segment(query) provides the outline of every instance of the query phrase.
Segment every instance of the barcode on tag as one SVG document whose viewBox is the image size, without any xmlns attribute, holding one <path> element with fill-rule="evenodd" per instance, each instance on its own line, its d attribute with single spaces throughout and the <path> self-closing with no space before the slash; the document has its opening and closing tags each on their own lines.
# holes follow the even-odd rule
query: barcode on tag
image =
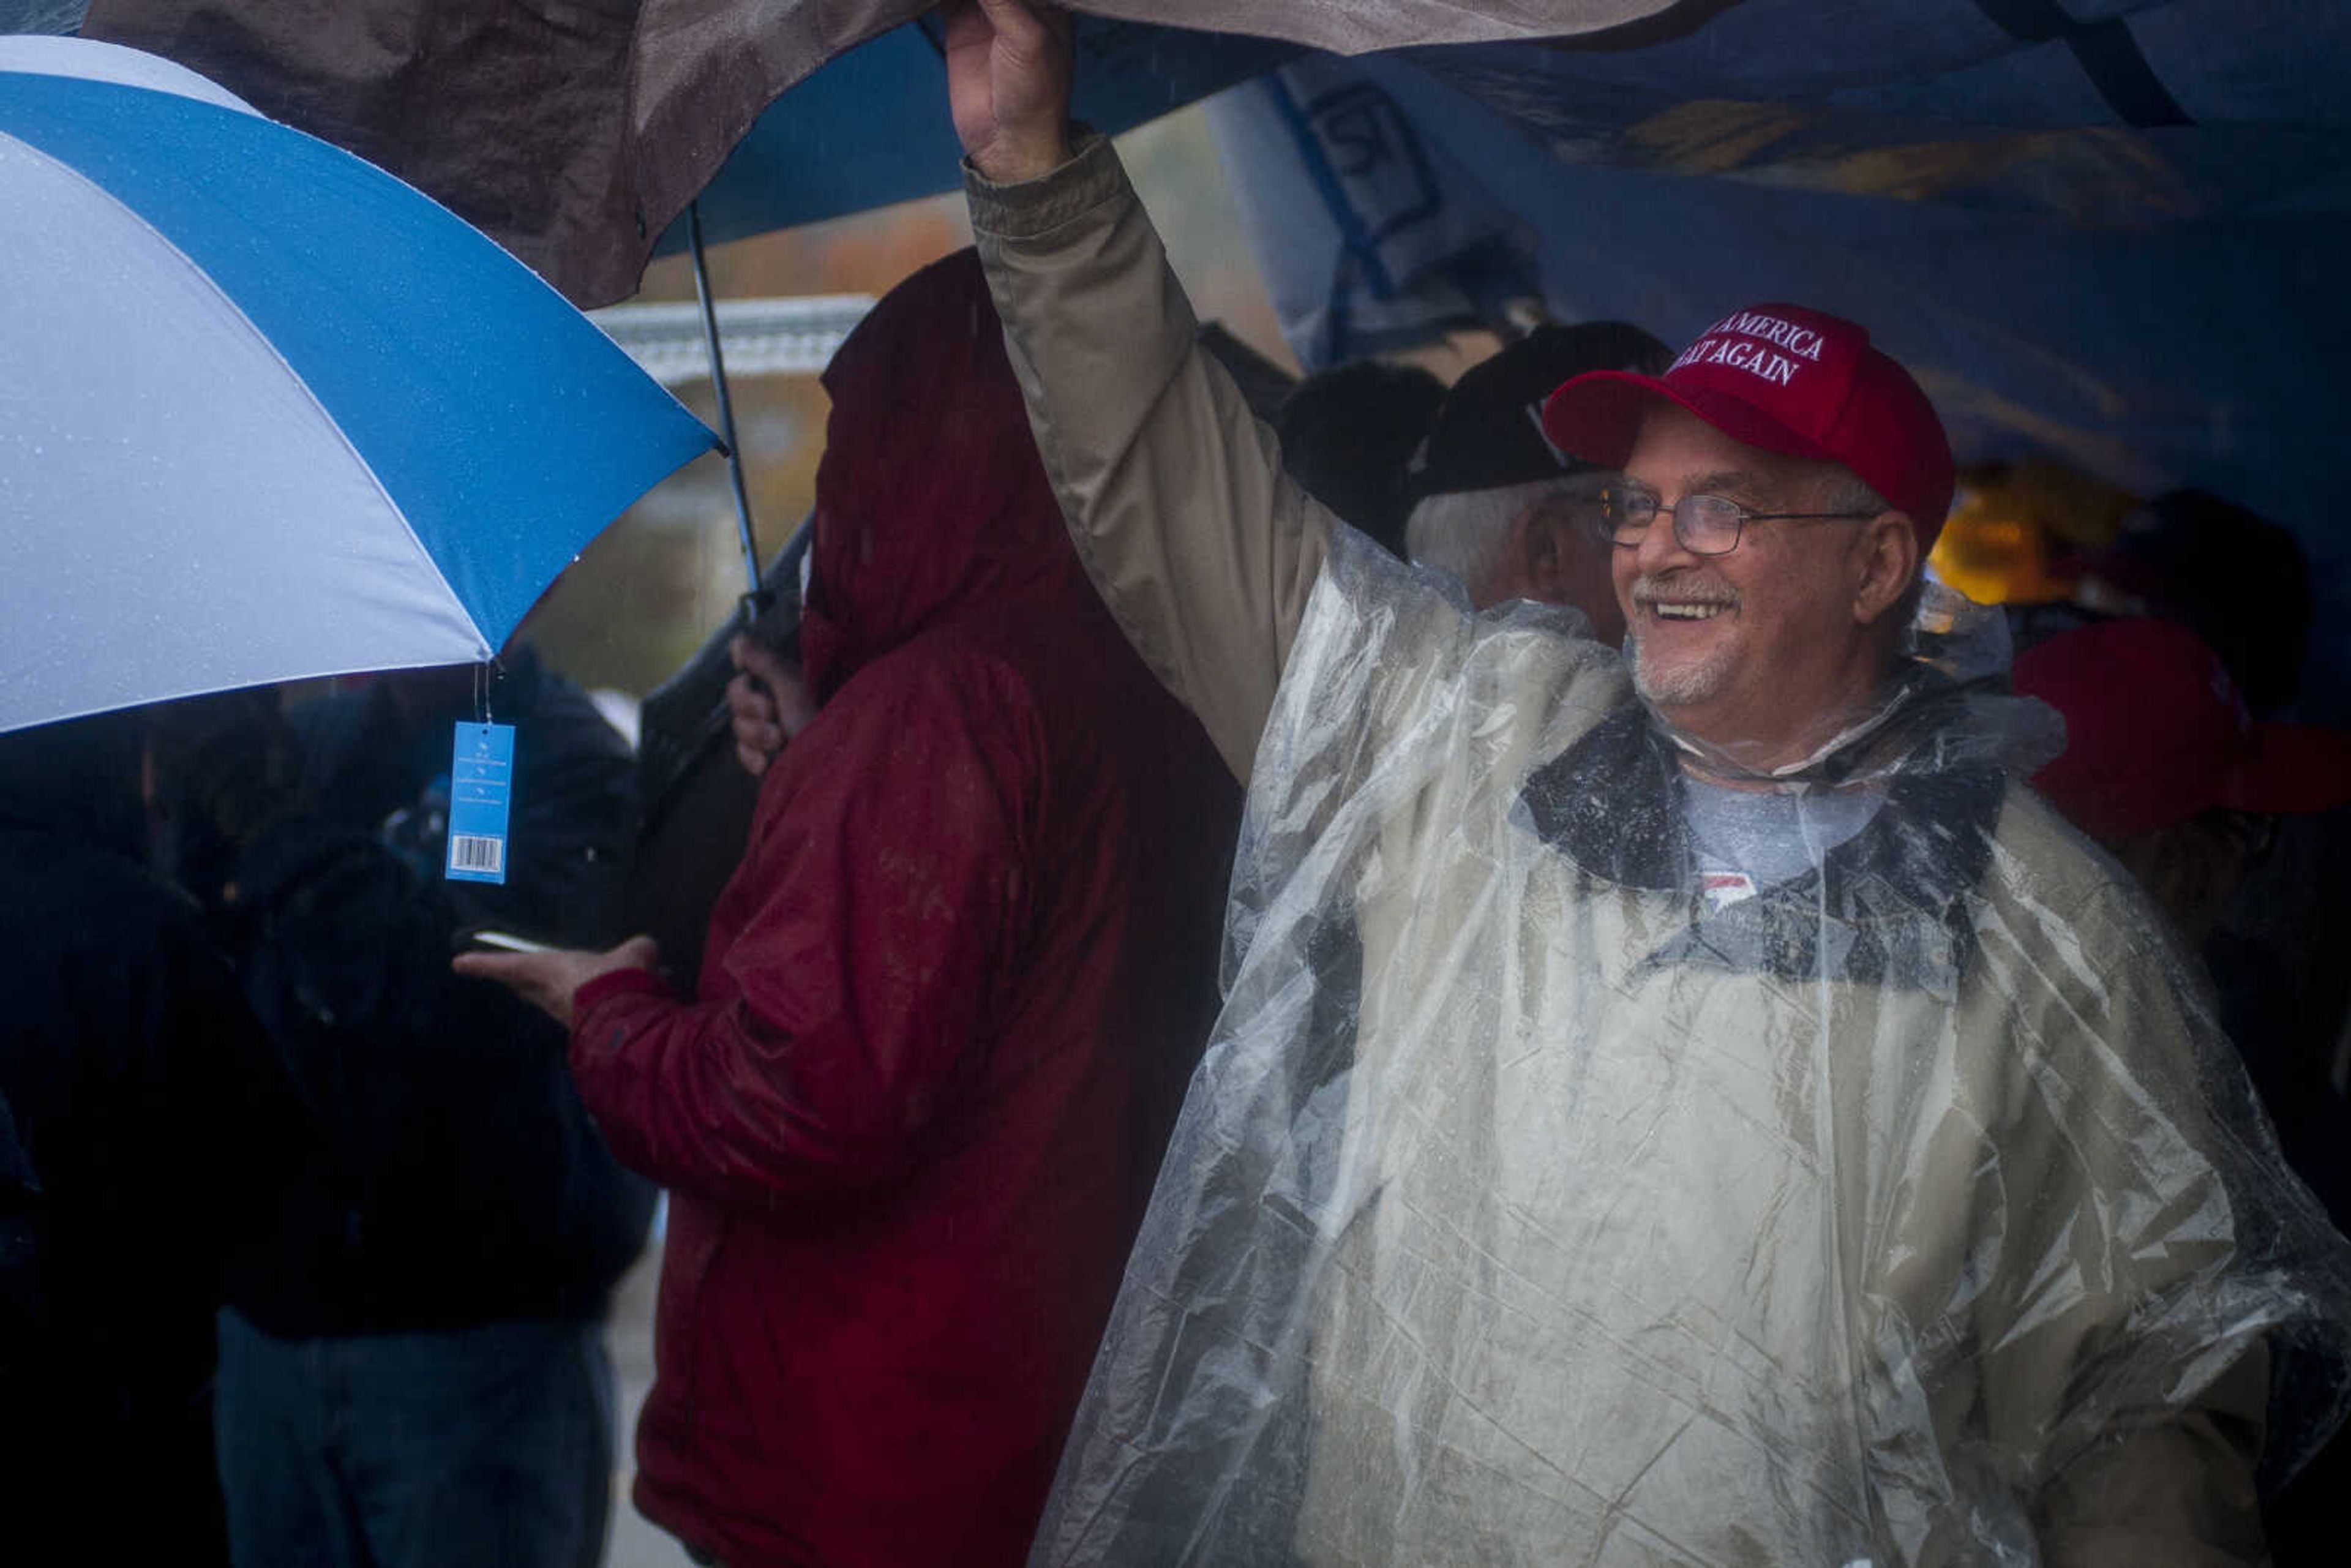
<svg viewBox="0 0 2351 1568">
<path fill-rule="evenodd" d="M 467 835 L 453 835 L 449 841 L 449 869 L 453 871 L 471 871 L 496 874 L 502 873 L 504 842 L 498 838 Z"/>
<path fill-rule="evenodd" d="M 448 822 L 448 855 L 444 875 L 452 880 L 502 884 L 507 881 L 504 862 L 514 780 L 514 727 L 492 723 L 471 724 L 461 721 L 454 725 Z"/>
</svg>

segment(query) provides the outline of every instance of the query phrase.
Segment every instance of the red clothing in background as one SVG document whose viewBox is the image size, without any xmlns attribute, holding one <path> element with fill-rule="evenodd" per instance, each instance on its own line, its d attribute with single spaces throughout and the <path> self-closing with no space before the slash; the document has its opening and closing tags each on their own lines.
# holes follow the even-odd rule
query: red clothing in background
<svg viewBox="0 0 2351 1568">
<path fill-rule="evenodd" d="M 1136 659 L 1083 579 L 1033 446 L 977 264 L 967 252 L 903 284 L 850 339 L 825 378 L 835 402 L 819 485 L 815 577 L 803 644 L 820 714 L 768 771 L 743 862 L 716 905 L 695 1000 L 680 1004 L 643 970 L 610 976 L 579 993 L 570 1057 L 583 1096 L 620 1158 L 673 1189 L 657 1327 L 658 1382 L 639 1422 L 637 1502 L 647 1515 L 728 1564 L 1008 1564 L 1021 1562 L 1188 1074 L 1213 1016 L 1214 951 L 1235 810 L 1234 787 L 1202 734 Z"/>
</svg>

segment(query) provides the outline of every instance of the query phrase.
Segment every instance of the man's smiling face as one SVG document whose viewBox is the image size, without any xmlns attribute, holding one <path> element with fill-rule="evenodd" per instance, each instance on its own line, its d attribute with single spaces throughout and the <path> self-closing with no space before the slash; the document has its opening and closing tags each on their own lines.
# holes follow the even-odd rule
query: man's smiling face
<svg viewBox="0 0 2351 1568">
<path fill-rule="evenodd" d="M 1614 582 L 1628 627 L 1626 649 L 1636 687 L 1671 723 L 1753 766 L 1773 766 L 1805 753 L 1872 694 L 1886 673 L 1886 639 L 1871 630 L 1888 604 L 1871 562 L 1877 525 L 1845 521 L 1760 521 L 1748 524 L 1735 549 L 1725 555 L 1698 557 L 1676 540 L 1669 509 L 1686 495 L 1716 495 L 1756 512 L 1830 510 L 1853 481 L 1834 465 L 1790 458 L 1740 443 L 1662 400 L 1644 416 L 1625 471 L 1629 484 L 1656 497 L 1661 509 L 1639 545 L 1614 549 Z"/>
</svg>

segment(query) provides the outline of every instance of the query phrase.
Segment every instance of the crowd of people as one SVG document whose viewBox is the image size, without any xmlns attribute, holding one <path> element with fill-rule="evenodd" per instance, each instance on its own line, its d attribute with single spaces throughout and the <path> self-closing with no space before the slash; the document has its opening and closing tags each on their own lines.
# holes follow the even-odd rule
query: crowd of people
<svg viewBox="0 0 2351 1568">
<path fill-rule="evenodd" d="M 0 886 L 19 912 L 0 1048 L 0 1464 L 13 1560 L 592 1566 L 605 1550 L 615 1421 L 602 1320 L 664 1193 L 654 1385 L 637 1424 L 634 1503 L 700 1563 L 726 1564 L 2191 1564 L 2326 1562 L 2351 1368 L 2351 735 L 2290 722 L 2308 640 L 2309 572 L 2290 533 L 2200 491 L 2126 506 L 2035 568 L 2033 603 L 1972 603 L 1929 570 L 1959 497 L 1998 478 L 1959 469 L 1929 400 L 1860 325 L 1786 301 L 1740 308 L 1678 350 L 1626 322 L 1539 327 L 1457 379 L 1370 364 L 1309 380 L 1264 423 L 1210 355 L 1110 143 L 1071 124 L 1066 25 L 1020 0 L 962 0 L 943 34 L 977 244 L 893 289 L 835 355 L 796 647 L 737 642 L 727 761 L 758 777 L 758 807 L 694 975 L 673 973 L 622 907 L 639 824 L 631 753 L 583 693 L 517 647 L 496 669 L 394 673 L 319 697 L 250 692 L 0 736 Z M 449 881 L 452 727 L 487 713 L 515 727 L 521 772 L 505 882 Z"/>
</svg>

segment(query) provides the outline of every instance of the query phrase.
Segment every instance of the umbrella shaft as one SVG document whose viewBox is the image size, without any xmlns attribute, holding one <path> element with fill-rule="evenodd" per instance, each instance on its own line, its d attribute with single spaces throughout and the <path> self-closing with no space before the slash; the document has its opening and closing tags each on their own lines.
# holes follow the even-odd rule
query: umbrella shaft
<svg viewBox="0 0 2351 1568">
<path fill-rule="evenodd" d="M 716 312 L 708 280 L 697 203 L 687 208 L 689 243 L 722 438 L 725 444 L 749 592 L 758 595 L 761 585 L 759 562 L 741 451 L 737 434 Z M 746 615 L 752 613 L 747 601 Z"/>
</svg>

